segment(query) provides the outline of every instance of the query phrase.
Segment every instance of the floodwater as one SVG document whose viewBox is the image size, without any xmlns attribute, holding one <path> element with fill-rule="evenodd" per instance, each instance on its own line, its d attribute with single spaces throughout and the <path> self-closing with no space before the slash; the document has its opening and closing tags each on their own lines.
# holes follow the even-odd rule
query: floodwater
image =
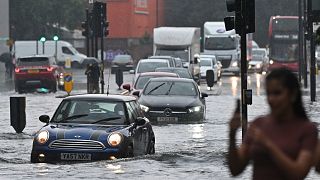
<svg viewBox="0 0 320 180">
<path fill-rule="evenodd" d="M 210 94 L 206 101 L 207 105 L 207 116 L 206 120 L 200 123 L 192 124 L 172 124 L 153 127 L 156 138 L 156 154 L 126 159 L 110 160 L 86 163 L 60 164 L 48 164 L 44 163 L 34 164 L 30 164 L 30 156 L 32 145 L 32 136 L 43 124 L 38 119 L 39 116 L 45 114 L 52 116 L 54 111 L 62 99 L 55 96 L 66 94 L 60 91 L 55 94 L 51 93 L 47 94 L 32 93 L 20 95 L 14 92 L 10 83 L 6 83 L 0 80 L 0 179 L 57 179 L 61 178 L 72 179 L 177 179 L 215 179 L 219 180 L 228 179 L 232 179 L 227 168 L 225 158 L 227 147 L 227 141 L 228 123 L 229 119 L 232 114 L 236 99 L 239 95 L 240 83 L 239 78 L 231 76 L 226 76 L 214 87 L 212 91 L 207 91 L 205 86 L 200 87 Z M 10 118 L 9 97 L 14 96 L 26 96 L 26 106 L 27 124 L 22 134 L 16 134 L 14 130 L 10 125 Z M 249 120 L 268 111 L 263 90 L 263 76 L 252 74 L 249 80 L 249 88 L 253 88 L 253 105 L 248 107 Z M 309 96 L 305 95 L 304 98 L 306 107 L 310 116 L 313 121 L 320 122 L 319 115 L 320 104 L 318 102 L 311 104 Z M 81 70 L 74 75 L 75 80 L 78 84 L 74 93 L 85 93 L 83 76 Z M 251 167 L 249 166 L 245 172 L 235 179 L 250 179 L 251 175 Z M 114 77 L 110 77 L 110 92 L 115 93 L 119 92 L 114 82 Z M 315 174 L 313 169 L 307 179 L 318 179 L 320 175 Z M 125 74 L 125 82 L 131 81 L 132 75 Z M 241 132 L 239 132 L 239 142 Z"/>
</svg>

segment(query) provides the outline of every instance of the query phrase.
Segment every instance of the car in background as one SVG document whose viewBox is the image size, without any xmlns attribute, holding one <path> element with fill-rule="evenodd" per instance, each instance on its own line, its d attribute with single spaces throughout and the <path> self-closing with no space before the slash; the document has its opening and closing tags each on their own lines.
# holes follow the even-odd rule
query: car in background
<svg viewBox="0 0 320 180">
<path fill-rule="evenodd" d="M 180 58 L 174 58 L 175 62 L 175 67 L 183 67 L 183 60 Z"/>
<path fill-rule="evenodd" d="M 169 61 L 170 63 L 170 67 L 176 67 L 176 59 L 174 57 L 170 56 L 151 56 L 147 58 L 150 59 L 165 59 Z"/>
<path fill-rule="evenodd" d="M 249 60 L 248 67 L 248 72 L 259 72 L 257 73 L 267 72 L 268 70 L 269 63 L 269 59 L 267 54 L 267 50 L 264 48 L 259 48 L 257 49 L 253 49 L 252 52 L 252 58 L 250 62 Z"/>
<path fill-rule="evenodd" d="M 139 96 L 138 101 L 147 118 L 153 123 L 162 123 L 197 122 L 205 119 L 206 107 L 205 103 L 205 99 L 208 95 L 200 92 L 198 85 L 194 80 L 183 78 L 165 78 L 153 78 L 148 81 L 144 88 L 142 92 L 137 91 L 132 94 Z"/>
<path fill-rule="evenodd" d="M 63 87 L 63 76 L 64 70 L 62 67 L 58 66 L 56 62 L 54 57 L 50 56 L 40 55 L 35 55 L 33 56 L 29 56 L 21 57 L 17 59 L 14 74 L 15 91 L 19 93 L 32 89 L 43 88 L 47 89 L 52 92 L 56 92 L 58 85 L 61 90 Z"/>
<path fill-rule="evenodd" d="M 112 64 L 111 68 L 111 72 L 113 75 L 116 71 L 116 70 L 120 68 L 123 71 L 129 71 L 133 69 L 133 63 L 134 63 L 133 59 L 131 55 L 116 55 L 114 58 L 114 59 L 111 64 Z"/>
<path fill-rule="evenodd" d="M 161 67 L 170 67 L 170 63 L 169 60 L 165 59 L 141 59 L 138 63 L 135 70 L 131 70 L 130 73 L 135 73 L 134 80 L 134 82 L 136 78 L 137 78 L 140 73 L 149 72 L 154 72 L 156 68 Z"/>
<path fill-rule="evenodd" d="M 121 94 L 127 95 L 132 93 L 133 92 L 137 91 L 141 91 L 145 85 L 151 78 L 162 77 L 172 77 L 179 78 L 179 75 L 175 73 L 165 72 L 145 72 L 147 73 L 143 73 L 139 74 L 134 83 L 133 87 L 132 88 L 130 84 L 126 84 L 122 85 L 123 89 L 127 90 Z"/>
<path fill-rule="evenodd" d="M 180 78 L 182 78 L 193 79 L 193 78 L 189 71 L 187 71 L 189 70 L 185 68 L 171 67 L 164 67 L 160 68 L 156 68 L 156 70 L 154 71 L 159 72 L 168 72 L 178 74 Z"/>
<path fill-rule="evenodd" d="M 218 60 L 217 59 L 215 55 L 211 54 L 200 54 L 200 58 L 212 58 L 215 63 L 216 63 L 218 67 L 217 66 L 218 70 L 218 78 L 220 81 L 220 79 L 222 75 L 222 65 L 220 61 Z"/>
<path fill-rule="evenodd" d="M 207 58 L 204 57 L 200 58 L 200 66 L 201 78 L 203 78 L 205 79 L 207 75 L 207 71 L 210 70 L 214 71 L 213 72 L 213 81 L 216 82 L 220 79 L 221 75 L 221 69 L 218 65 L 216 59 L 211 58 Z"/>
<path fill-rule="evenodd" d="M 155 153 L 155 138 L 153 130 L 149 120 L 145 118 L 140 106 L 137 102 L 135 97 L 130 96 L 96 94 L 82 95 L 70 96 L 62 100 L 51 120 L 48 115 L 43 115 L 38 118 L 45 124 L 34 136 L 31 154 L 31 162 L 34 163 L 69 161 L 87 161 L 104 160 L 130 157 Z"/>
</svg>

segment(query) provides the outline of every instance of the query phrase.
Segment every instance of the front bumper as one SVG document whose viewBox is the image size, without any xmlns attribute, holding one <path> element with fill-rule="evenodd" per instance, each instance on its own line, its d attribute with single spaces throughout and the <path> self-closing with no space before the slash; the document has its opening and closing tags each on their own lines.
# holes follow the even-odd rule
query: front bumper
<svg viewBox="0 0 320 180">
<path fill-rule="evenodd" d="M 150 111 L 145 113 L 145 116 L 153 123 L 176 123 L 191 122 L 204 120 L 204 111 L 202 110 L 198 112 L 188 113 L 190 112 L 184 111 L 171 111 L 173 112 L 169 115 L 167 115 L 163 112 L 165 111 L 152 111 L 152 110 Z"/>
<path fill-rule="evenodd" d="M 31 163 L 47 162 L 51 163 L 58 162 L 82 161 L 90 161 L 107 160 L 115 158 L 120 158 L 124 156 L 124 152 L 119 149 L 112 148 L 107 148 L 103 150 L 62 150 L 58 149 L 40 148 L 34 148 L 31 153 Z M 65 153 L 87 155 L 87 153 L 90 157 L 90 159 L 75 159 L 63 160 L 62 158 L 62 154 Z"/>
</svg>

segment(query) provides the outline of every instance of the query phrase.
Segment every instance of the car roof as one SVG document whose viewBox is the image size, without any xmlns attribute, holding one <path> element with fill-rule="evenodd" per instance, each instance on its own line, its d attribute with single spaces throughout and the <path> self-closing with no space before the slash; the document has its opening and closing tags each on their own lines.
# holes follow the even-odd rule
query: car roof
<svg viewBox="0 0 320 180">
<path fill-rule="evenodd" d="M 188 69 L 181 67 L 158 67 L 160 68 L 156 68 L 156 70 L 181 70 L 188 71 Z"/>
<path fill-rule="evenodd" d="M 141 59 L 139 62 L 139 63 L 142 62 L 168 62 L 168 59 Z"/>
<path fill-rule="evenodd" d="M 183 82 L 190 82 L 195 83 L 193 79 L 181 78 L 166 77 L 157 77 L 159 78 L 154 78 L 150 79 L 150 83 L 152 81 L 168 81 Z"/>
<path fill-rule="evenodd" d="M 178 75 L 174 73 L 166 72 L 144 72 L 146 73 L 141 73 L 140 72 L 139 77 L 144 76 L 165 76 L 178 77 Z"/>
<path fill-rule="evenodd" d="M 99 94 L 84 94 L 80 95 L 75 95 L 67 97 L 63 100 L 101 100 L 112 101 L 123 102 L 132 101 L 136 100 L 136 98 L 132 96 L 119 95 L 115 95 Z"/>
<path fill-rule="evenodd" d="M 173 57 L 169 56 L 152 56 L 148 58 L 152 59 L 175 59 Z"/>
<path fill-rule="evenodd" d="M 49 55 L 32 55 L 28 56 L 22 56 L 17 59 L 30 58 L 52 58 L 55 56 Z"/>
</svg>

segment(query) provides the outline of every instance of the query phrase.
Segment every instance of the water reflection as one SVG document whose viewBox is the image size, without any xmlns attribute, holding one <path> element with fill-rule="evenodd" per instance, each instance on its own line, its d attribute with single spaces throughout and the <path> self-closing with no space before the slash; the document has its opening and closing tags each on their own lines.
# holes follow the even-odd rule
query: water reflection
<svg viewBox="0 0 320 180">
<path fill-rule="evenodd" d="M 261 74 L 256 74 L 256 87 L 257 95 L 259 96 L 261 92 L 260 93 L 261 89 L 261 78 L 262 80 L 261 76 L 262 78 Z"/>
<path fill-rule="evenodd" d="M 122 166 L 120 165 L 107 164 L 106 167 L 109 171 L 110 170 L 116 174 L 121 174 L 125 172 L 122 168 Z"/>
<path fill-rule="evenodd" d="M 239 78 L 238 77 L 234 77 L 234 76 L 230 78 L 231 82 L 232 94 L 232 96 L 237 96 L 238 86 L 238 82 Z"/>
<path fill-rule="evenodd" d="M 204 133 L 203 124 L 194 124 L 189 131 L 191 132 L 192 136 L 192 138 L 197 139 L 205 138 L 204 137 Z"/>
</svg>

